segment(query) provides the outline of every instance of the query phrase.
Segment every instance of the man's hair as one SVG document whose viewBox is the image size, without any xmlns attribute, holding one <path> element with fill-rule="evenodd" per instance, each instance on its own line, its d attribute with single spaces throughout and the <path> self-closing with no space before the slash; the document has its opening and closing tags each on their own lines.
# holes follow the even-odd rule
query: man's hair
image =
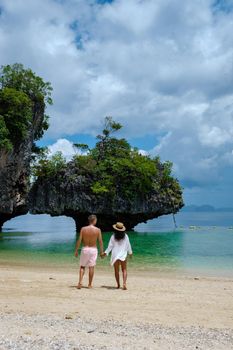
<svg viewBox="0 0 233 350">
<path fill-rule="evenodd" d="M 97 221 L 97 216 L 93 214 L 88 216 L 88 220 L 89 224 L 95 221 L 96 219 Z"/>
</svg>

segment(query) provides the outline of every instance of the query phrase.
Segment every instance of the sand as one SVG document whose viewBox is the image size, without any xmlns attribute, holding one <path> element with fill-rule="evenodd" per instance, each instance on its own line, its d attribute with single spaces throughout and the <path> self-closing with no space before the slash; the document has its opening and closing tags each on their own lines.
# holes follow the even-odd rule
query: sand
<svg viewBox="0 0 233 350">
<path fill-rule="evenodd" d="M 136 349 L 204 349 L 229 350 L 233 348 L 233 279 L 229 278 L 152 272 L 139 272 L 135 270 L 129 270 L 128 291 L 114 289 L 115 283 L 111 268 L 97 269 L 92 291 L 84 287 L 81 291 L 76 289 L 77 279 L 77 271 L 72 267 L 18 266 L 3 264 L 0 268 L 0 349 Z"/>
</svg>

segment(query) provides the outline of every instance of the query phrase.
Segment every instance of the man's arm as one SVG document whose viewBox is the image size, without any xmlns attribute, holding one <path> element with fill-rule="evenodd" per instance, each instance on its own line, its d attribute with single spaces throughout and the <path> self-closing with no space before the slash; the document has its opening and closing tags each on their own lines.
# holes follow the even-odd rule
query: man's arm
<svg viewBox="0 0 233 350">
<path fill-rule="evenodd" d="M 82 229 L 81 229 L 79 237 L 76 243 L 75 254 L 76 258 L 78 255 L 78 251 L 82 241 Z"/>
<path fill-rule="evenodd" d="M 103 243 L 101 230 L 99 230 L 98 240 L 99 242 L 100 251 L 100 255 L 104 254 L 103 253 Z"/>
</svg>

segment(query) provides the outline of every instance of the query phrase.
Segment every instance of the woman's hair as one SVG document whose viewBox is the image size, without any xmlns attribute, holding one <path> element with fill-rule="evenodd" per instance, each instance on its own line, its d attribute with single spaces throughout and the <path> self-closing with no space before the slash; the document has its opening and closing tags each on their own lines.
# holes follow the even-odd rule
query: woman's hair
<svg viewBox="0 0 233 350">
<path fill-rule="evenodd" d="M 115 240 L 119 241 L 123 239 L 125 236 L 125 231 L 122 231 L 114 230 L 114 236 Z"/>
</svg>

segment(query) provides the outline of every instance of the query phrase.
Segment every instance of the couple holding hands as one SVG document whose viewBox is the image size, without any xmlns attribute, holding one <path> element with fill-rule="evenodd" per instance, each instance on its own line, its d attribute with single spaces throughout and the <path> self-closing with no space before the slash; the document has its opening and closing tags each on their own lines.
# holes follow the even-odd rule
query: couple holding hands
<svg viewBox="0 0 233 350">
<path fill-rule="evenodd" d="M 125 233 L 126 229 L 123 223 L 118 222 L 113 225 L 114 232 L 109 241 L 108 247 L 104 252 L 101 230 L 96 227 L 97 219 L 96 215 L 90 215 L 88 218 L 89 225 L 82 228 L 78 239 L 76 245 L 75 252 L 75 256 L 78 257 L 78 251 L 82 242 L 83 247 L 81 251 L 80 260 L 80 265 L 79 280 L 77 288 L 80 289 L 82 288 L 82 282 L 86 267 L 90 268 L 89 269 L 89 281 L 88 288 L 92 288 L 92 284 L 94 273 L 94 267 L 95 267 L 98 254 L 97 245 L 97 241 L 99 242 L 100 252 L 101 259 L 103 258 L 111 252 L 111 265 L 113 265 L 118 289 L 120 288 L 120 279 L 119 270 L 121 265 L 123 277 L 123 290 L 127 289 L 126 285 L 127 277 L 127 255 L 132 256 L 132 251 L 131 246 L 128 235 Z"/>
</svg>

